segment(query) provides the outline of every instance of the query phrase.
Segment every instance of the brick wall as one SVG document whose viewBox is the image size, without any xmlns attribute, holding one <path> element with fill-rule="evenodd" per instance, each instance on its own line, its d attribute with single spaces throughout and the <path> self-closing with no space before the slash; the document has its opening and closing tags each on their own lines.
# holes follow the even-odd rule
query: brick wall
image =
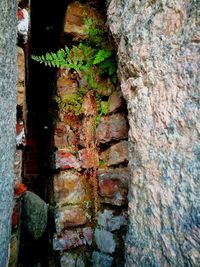
<svg viewBox="0 0 200 267">
<path fill-rule="evenodd" d="M 124 251 L 124 236 L 126 232 L 127 218 L 127 203 L 129 172 L 128 165 L 128 147 L 127 143 L 128 131 L 128 125 L 125 106 L 118 87 L 108 86 L 100 93 L 102 99 L 110 102 L 108 113 L 104 116 L 94 125 L 94 120 L 98 104 L 93 92 L 90 92 L 84 96 L 82 107 L 83 112 L 77 116 L 74 112 L 63 108 L 58 111 L 58 118 L 55 122 L 54 140 L 53 143 L 55 151 L 53 157 L 52 167 L 56 173 L 53 177 L 53 183 L 51 204 L 54 205 L 55 230 L 53 240 L 53 249 L 60 253 L 60 263 L 62 267 L 67 266 L 124 266 L 123 249 Z M 103 18 L 97 10 L 87 5 L 74 2 L 68 6 L 65 18 L 63 44 L 68 45 L 64 40 L 69 40 L 69 35 L 72 41 L 80 42 L 86 38 L 85 34 L 84 13 L 87 13 L 93 19 L 97 19 L 104 23 Z M 58 73 L 57 86 L 57 97 L 64 97 L 72 94 L 76 94 L 82 81 L 77 82 L 67 71 L 60 70 Z"/>
</svg>

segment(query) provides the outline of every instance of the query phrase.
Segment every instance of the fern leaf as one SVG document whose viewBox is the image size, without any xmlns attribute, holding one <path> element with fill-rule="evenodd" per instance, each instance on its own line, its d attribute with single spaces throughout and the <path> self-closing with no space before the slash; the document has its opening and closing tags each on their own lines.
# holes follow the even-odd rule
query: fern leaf
<svg viewBox="0 0 200 267">
<path fill-rule="evenodd" d="M 102 50 L 99 50 L 97 54 L 96 53 L 95 58 L 93 62 L 94 65 L 98 64 L 104 61 L 105 61 L 105 59 L 109 58 L 112 54 L 112 52 L 108 50 L 100 49 Z"/>
</svg>

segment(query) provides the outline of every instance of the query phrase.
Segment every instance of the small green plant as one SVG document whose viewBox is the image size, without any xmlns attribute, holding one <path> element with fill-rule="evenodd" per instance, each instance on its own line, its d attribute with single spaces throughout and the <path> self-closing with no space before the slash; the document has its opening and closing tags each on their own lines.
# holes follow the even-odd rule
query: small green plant
<svg viewBox="0 0 200 267">
<path fill-rule="evenodd" d="M 67 94 L 67 95 L 60 97 L 56 96 L 55 99 L 58 105 L 60 110 L 66 110 L 71 111 L 76 115 L 78 115 L 82 113 L 82 101 L 83 103 L 82 97 L 76 94 Z"/>
<path fill-rule="evenodd" d="M 103 166 L 105 163 L 103 159 L 99 159 L 99 166 Z"/>
<path fill-rule="evenodd" d="M 84 18 L 84 21 L 87 29 L 86 31 L 90 37 L 85 41 L 76 46 L 74 46 L 70 49 L 67 47 L 61 49 L 54 53 L 51 52 L 41 56 L 32 55 L 31 58 L 36 61 L 40 63 L 50 67 L 65 68 L 68 70 L 73 70 L 83 77 L 86 81 L 91 90 L 98 90 L 97 79 L 99 82 L 98 76 L 101 78 L 109 78 L 114 84 L 116 81 L 116 64 L 112 47 L 111 47 L 105 37 L 104 31 L 98 27 L 96 21 L 89 19 Z"/>
<path fill-rule="evenodd" d="M 110 104 L 109 100 L 107 101 L 102 101 L 100 96 L 97 93 L 96 98 L 97 105 L 98 111 L 98 115 L 96 115 L 96 121 L 97 123 L 100 122 L 101 118 L 103 115 L 107 115 L 109 110 Z"/>
<path fill-rule="evenodd" d="M 55 98 L 60 110 L 70 111 L 77 115 L 84 113 L 83 106 L 83 102 L 84 96 L 93 94 L 94 106 L 95 111 L 92 116 L 92 128 L 87 131 L 83 129 L 83 133 L 85 131 L 85 136 L 95 136 L 95 128 L 97 124 L 101 119 L 102 116 L 108 114 L 110 104 L 109 101 L 102 101 L 101 92 L 105 89 L 111 89 L 116 82 L 116 73 L 117 67 L 113 50 L 106 38 L 103 30 L 97 26 L 98 23 L 91 19 L 85 19 L 84 21 L 87 29 L 87 33 L 89 37 L 88 40 L 83 41 L 78 44 L 71 47 L 66 47 L 59 50 L 56 53 L 50 52 L 40 56 L 31 56 L 32 59 L 46 66 L 65 69 L 68 70 L 68 75 L 75 74 L 72 78 L 76 77 L 78 88 L 77 93 L 73 94 L 67 94 L 63 96 L 56 96 Z M 93 197 L 93 202 L 87 200 L 84 204 L 86 209 L 91 209 L 92 205 L 94 208 L 94 217 L 97 217 L 98 205 L 98 192 L 97 171 L 97 167 L 88 168 L 85 172 L 86 177 L 89 178 L 89 183 L 93 185 L 92 193 Z M 98 152 L 98 142 L 93 137 L 92 140 L 86 138 L 86 148 Z M 100 159 L 99 164 L 100 166 L 105 164 L 103 160 Z M 91 220 L 89 212 L 86 217 Z M 96 166 L 95 164 L 91 166 Z"/>
</svg>

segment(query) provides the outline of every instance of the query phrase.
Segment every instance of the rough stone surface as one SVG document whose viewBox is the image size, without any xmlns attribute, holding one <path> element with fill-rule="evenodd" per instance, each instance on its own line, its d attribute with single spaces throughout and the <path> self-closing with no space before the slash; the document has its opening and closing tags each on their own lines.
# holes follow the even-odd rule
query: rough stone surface
<svg viewBox="0 0 200 267">
<path fill-rule="evenodd" d="M 25 57 L 24 52 L 22 48 L 18 47 L 18 56 L 17 60 L 18 66 L 18 76 L 17 93 L 17 104 L 23 107 L 23 106 L 25 99 Z"/>
<path fill-rule="evenodd" d="M 55 234 L 53 240 L 53 249 L 56 250 L 62 250 L 60 251 L 66 250 L 88 244 L 89 245 L 91 245 L 92 241 L 93 234 L 92 233 L 92 229 L 88 227 L 84 227 L 86 228 L 77 228 L 73 230 L 66 230 L 63 232 L 58 234 L 58 233 Z"/>
<path fill-rule="evenodd" d="M 61 97 L 65 96 L 67 94 L 75 94 L 77 93 L 78 85 L 77 81 L 71 78 L 69 74 L 66 72 L 61 72 L 57 80 L 57 95 Z"/>
<path fill-rule="evenodd" d="M 85 148 L 79 151 L 79 157 L 81 164 L 82 168 L 86 169 L 89 168 L 97 168 L 99 165 L 99 159 L 97 151 L 95 148 Z"/>
<path fill-rule="evenodd" d="M 96 115 L 97 113 L 97 106 L 96 99 L 94 94 L 92 94 L 90 93 L 85 96 L 84 97 L 82 106 L 84 114 L 87 116 L 90 115 Z"/>
<path fill-rule="evenodd" d="M 127 121 L 126 117 L 122 114 L 114 114 L 114 115 L 103 117 L 97 128 L 96 133 L 97 131 L 97 137 L 100 143 L 104 143 L 108 142 L 112 140 L 126 139 L 128 135 L 128 128 Z"/>
<path fill-rule="evenodd" d="M 23 226 L 29 236 L 34 240 L 36 240 L 41 237 L 45 230 L 47 225 L 47 217 L 48 209 L 47 205 L 40 197 L 33 193 L 29 191 L 24 192 L 22 207 Z"/>
<path fill-rule="evenodd" d="M 118 143 L 113 145 L 109 148 L 108 165 L 108 166 L 112 166 L 124 163 L 128 163 L 128 142 L 126 141 L 122 141 Z"/>
<path fill-rule="evenodd" d="M 115 90 L 109 98 L 109 113 L 113 113 L 117 111 L 122 105 L 122 100 L 118 92 L 116 91 Z"/>
<path fill-rule="evenodd" d="M 85 265 L 84 261 L 81 256 L 78 255 L 74 253 L 67 253 L 65 252 L 61 258 L 60 261 L 60 266 L 63 267 L 85 267 Z"/>
<path fill-rule="evenodd" d="M 55 217 L 56 231 L 59 232 L 60 232 L 68 227 L 75 226 L 83 225 L 87 222 L 86 211 L 81 208 L 78 206 L 66 206 L 62 208 L 57 210 L 55 213 Z"/>
<path fill-rule="evenodd" d="M 200 116 L 199 102 L 200 86 L 199 82 L 200 60 L 199 16 L 200 2 L 191 0 L 178 0 L 154 1 L 112 0 L 108 2 L 108 24 L 116 42 L 119 66 L 119 75 L 123 95 L 127 102 L 129 123 L 130 127 L 129 138 L 130 165 L 132 172 L 129 209 L 130 219 L 129 229 L 126 240 L 126 267 L 139 266 L 143 267 L 150 266 L 200 266 L 200 183 L 199 174 L 200 162 L 199 158 L 200 152 L 200 144 L 199 140 L 200 128 L 199 120 Z"/>
<path fill-rule="evenodd" d="M 127 225 L 128 220 L 128 216 L 127 212 L 122 212 L 118 214 L 117 213 L 116 211 L 110 210 L 106 210 L 106 209 L 103 211 L 98 213 L 98 224 L 106 230 L 111 232 L 117 230 L 118 230 L 122 227 L 126 225 Z"/>
<path fill-rule="evenodd" d="M 94 20 L 98 20 L 99 16 L 99 14 L 94 10 L 88 7 L 90 6 L 86 4 L 82 4 L 77 1 L 74 1 L 76 2 L 70 4 L 67 9 L 65 17 L 64 27 L 64 31 L 66 34 L 70 34 L 72 35 L 74 40 L 86 39 L 88 38 L 87 29 L 87 28 L 85 24 L 84 19 L 89 18 L 87 17 L 94 19 Z"/>
<path fill-rule="evenodd" d="M 70 126 L 63 122 L 57 122 L 56 124 L 54 138 L 54 144 L 56 148 L 61 149 L 65 148 L 66 147 L 78 145 L 77 144 L 78 139 L 76 133 L 72 130 Z"/>
<path fill-rule="evenodd" d="M 1 235 L 0 242 L 0 267 L 7 266 L 8 260 L 8 253 L 11 228 L 11 219 L 13 204 L 13 185 L 14 171 L 13 169 L 15 149 L 15 132 L 16 114 L 17 68 L 17 49 L 16 45 L 17 29 L 17 1 L 13 0 L 8 1 L 6 0 L 2 0 L 0 3 L 0 45 L 0 157 L 1 161 L 0 166 L 0 201 L 1 205 L 0 210 L 0 231 Z"/>
<path fill-rule="evenodd" d="M 66 169 L 71 169 L 73 168 L 79 171 L 81 166 L 79 160 L 68 150 L 70 149 L 60 149 L 55 152 L 55 168 Z"/>
<path fill-rule="evenodd" d="M 113 253 L 115 251 L 116 245 L 116 241 L 114 239 L 114 235 L 106 230 L 96 229 L 95 232 L 95 241 L 97 246 L 99 250 L 105 253 Z"/>
<path fill-rule="evenodd" d="M 22 150 L 17 150 L 15 154 L 14 169 L 14 184 L 21 182 L 22 178 L 21 176 L 22 172 Z"/>
<path fill-rule="evenodd" d="M 113 262 L 113 257 L 110 256 L 103 253 L 100 253 L 96 251 L 94 251 L 92 255 L 92 261 L 93 265 L 91 266 L 96 267 L 111 267 Z"/>
<path fill-rule="evenodd" d="M 100 201 L 103 203 L 107 203 L 118 206 L 127 205 L 128 185 L 128 180 L 130 176 L 129 170 L 126 168 L 119 168 L 111 170 L 113 169 L 111 169 L 106 171 L 103 170 L 98 172 L 98 176 L 99 194 L 101 197 Z"/>
<path fill-rule="evenodd" d="M 65 171 L 67 172 L 62 171 L 61 173 L 55 176 L 54 177 L 54 196 L 56 204 L 56 205 L 61 206 L 65 204 L 75 204 L 80 202 L 85 196 L 85 191 L 81 177 L 79 173 L 71 171 Z"/>
</svg>

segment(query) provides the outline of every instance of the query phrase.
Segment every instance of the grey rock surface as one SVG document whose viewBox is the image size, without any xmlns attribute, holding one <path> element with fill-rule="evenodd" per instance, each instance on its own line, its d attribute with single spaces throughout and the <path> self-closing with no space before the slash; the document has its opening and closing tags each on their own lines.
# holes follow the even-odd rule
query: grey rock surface
<svg viewBox="0 0 200 267">
<path fill-rule="evenodd" d="M 14 157 L 16 146 L 15 139 L 16 107 L 16 95 L 17 73 L 17 48 L 16 43 L 17 31 L 16 27 L 17 23 L 17 1 L 13 0 L 1 0 L 0 3 L 0 76 L 0 204 L 0 257 L 0 267 L 4 267 L 7 266 L 11 227 L 11 219 L 13 204 L 13 191 L 14 169 Z"/>
<path fill-rule="evenodd" d="M 34 240 L 36 240 L 41 237 L 45 230 L 47 225 L 48 213 L 48 207 L 46 203 L 38 196 L 30 191 L 26 191 L 23 196 L 23 201 L 22 210 L 23 216 L 22 214 L 23 220 L 23 225 L 28 235 Z"/>
<path fill-rule="evenodd" d="M 114 239 L 114 235 L 106 230 L 96 229 L 95 232 L 95 239 L 97 246 L 99 250 L 105 253 L 112 253 L 114 252 L 116 247 L 116 243 Z"/>
<path fill-rule="evenodd" d="M 65 252 L 61 258 L 60 261 L 60 266 L 63 267 L 85 267 L 85 264 L 83 259 L 75 253 L 67 253 Z"/>
<path fill-rule="evenodd" d="M 111 210 L 104 209 L 106 210 L 103 211 L 98 213 L 98 224 L 106 230 L 111 232 L 117 230 L 118 230 L 124 226 L 128 225 L 127 224 L 127 212 L 122 212 L 117 215 L 116 216 L 115 211 Z"/>
<path fill-rule="evenodd" d="M 92 261 L 93 265 L 91 266 L 96 267 L 111 267 L 113 262 L 113 257 L 110 256 L 106 254 L 97 252 L 98 251 L 94 251 L 92 255 Z"/>
<path fill-rule="evenodd" d="M 116 43 L 119 67 L 118 72 L 123 95 L 127 102 L 129 125 L 129 156 L 132 175 L 130 182 L 130 199 L 129 208 L 130 220 L 129 229 L 126 240 L 126 261 L 127 267 L 139 266 L 143 267 L 150 266 L 200 266 L 200 137 L 200 48 L 200 2 L 192 0 L 160 0 L 154 1 L 112 0 L 107 2 L 108 6 L 107 13 L 109 27 Z"/>
</svg>

